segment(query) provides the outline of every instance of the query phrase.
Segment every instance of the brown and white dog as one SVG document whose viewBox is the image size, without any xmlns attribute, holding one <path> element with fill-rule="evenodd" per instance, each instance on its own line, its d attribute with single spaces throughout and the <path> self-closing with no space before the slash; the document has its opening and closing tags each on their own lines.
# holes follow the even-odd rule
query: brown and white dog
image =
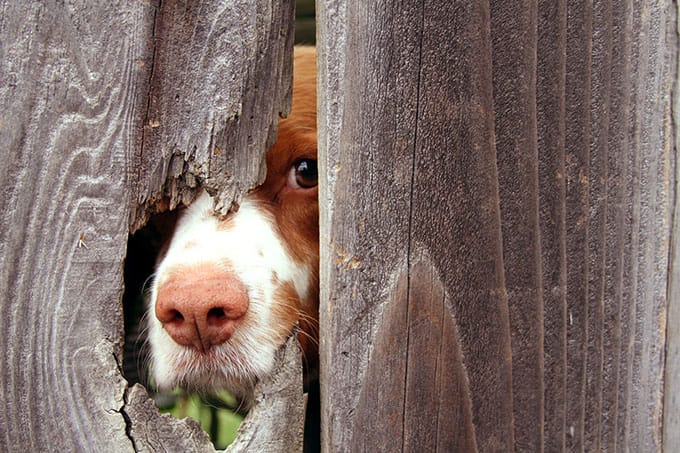
<svg viewBox="0 0 680 453">
<path fill-rule="evenodd" d="M 177 386 L 200 391 L 227 389 L 245 397 L 257 381 L 272 371 L 275 353 L 291 333 L 298 322 L 302 332 L 299 337 L 307 365 L 313 368 L 317 356 L 319 232 L 318 227 L 315 50 L 310 47 L 295 48 L 292 110 L 287 118 L 279 120 L 277 143 L 268 151 L 266 181 L 243 198 L 238 211 L 221 220 L 213 211 L 213 200 L 204 192 L 181 214 L 164 254 L 158 263 L 151 289 L 149 313 L 149 335 L 152 375 L 158 388 L 169 389 Z"/>
</svg>

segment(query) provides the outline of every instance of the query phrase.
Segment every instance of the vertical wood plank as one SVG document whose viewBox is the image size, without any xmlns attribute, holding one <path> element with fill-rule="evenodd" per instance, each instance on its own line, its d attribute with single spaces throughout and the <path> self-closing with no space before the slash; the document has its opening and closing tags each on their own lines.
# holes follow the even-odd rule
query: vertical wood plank
<svg viewBox="0 0 680 453">
<path fill-rule="evenodd" d="M 335 1 L 319 3 L 320 29 L 320 156 L 322 173 L 327 174 L 327 185 L 321 187 L 322 225 L 322 295 L 321 324 L 327 335 L 322 345 L 323 446 L 330 451 L 349 447 L 352 451 L 416 450 L 424 446 L 455 449 L 506 450 L 513 446 L 509 327 L 503 276 L 494 139 L 489 5 L 460 2 L 406 2 L 395 8 L 391 4 Z M 423 333 L 429 330 L 442 333 L 427 337 Z"/>
<path fill-rule="evenodd" d="M 526 2 L 522 4 L 402 4 L 409 23 L 395 15 L 391 5 L 366 6 L 357 2 L 321 2 L 321 87 L 327 92 L 320 101 L 322 173 L 328 175 L 321 199 L 328 204 L 321 218 L 330 247 L 322 253 L 322 298 L 331 300 L 321 313 L 323 325 L 335 334 L 322 347 L 322 362 L 335 373 L 325 381 L 325 447 L 341 449 L 346 439 L 359 452 L 381 445 L 397 450 L 456 448 L 466 451 L 504 449 L 560 451 L 620 450 L 653 451 L 660 449 L 667 270 L 675 178 L 675 149 L 671 139 L 669 95 L 677 61 L 676 8 L 667 0 L 636 2 L 629 0 L 586 0 L 579 2 Z M 478 304 L 475 291 L 494 281 L 508 287 L 508 312 L 502 302 Z M 512 374 L 487 368 L 511 345 Z M 477 382 L 477 375 L 502 377 L 504 397 Z M 490 427 L 499 416 L 486 417 L 490 394 L 508 425 Z M 504 333 L 506 328 L 512 342 L 489 345 L 487 332 Z M 490 218 L 489 201 L 497 197 L 501 223 Z M 498 252 L 492 229 L 501 227 L 503 252 Z M 447 433 L 442 427 L 448 416 L 458 424 Z M 466 71 L 472 49 L 477 58 L 474 71 Z M 387 193 L 387 207 L 375 202 L 376 193 Z M 487 221 L 483 226 L 468 218 L 471 211 Z M 492 154 L 499 170 L 485 166 Z M 434 398 L 448 387 L 454 396 Z M 463 143 L 473 152 L 456 154 Z M 361 338 L 350 335 L 349 319 Z M 457 410 L 442 414 L 460 398 Z M 463 283 L 460 267 L 470 271 Z M 491 137 L 490 147 L 476 145 Z M 409 243 L 406 251 L 393 243 Z M 485 91 L 492 73 L 492 91 Z"/>
<path fill-rule="evenodd" d="M 538 199 L 538 159 L 536 113 L 537 3 L 533 0 L 520 2 L 491 1 L 491 32 L 493 40 L 493 73 L 495 128 L 500 198 L 504 270 L 508 298 L 512 344 L 514 417 L 515 427 L 515 449 L 521 451 L 541 451 L 543 444 L 544 404 L 543 307 Z"/>
<path fill-rule="evenodd" d="M 417 58 L 421 22 L 411 18 L 423 16 L 420 2 L 406 2 L 397 10 L 383 3 L 336 1 L 319 4 L 317 14 L 320 18 L 318 48 L 319 68 L 319 159 L 321 172 L 327 175 L 327 185 L 320 185 L 321 250 L 321 299 L 328 302 L 320 311 L 321 330 L 325 332 L 320 342 L 322 413 L 322 446 L 328 451 L 350 448 L 366 451 L 379 445 L 387 449 L 401 449 L 404 404 L 406 305 L 408 293 L 405 246 L 408 242 L 408 218 L 414 139 L 418 71 Z M 384 308 L 391 299 L 395 309 Z"/>
<path fill-rule="evenodd" d="M 3 449 L 35 451 L 50 449 L 65 451 L 111 449 L 130 452 L 134 446 L 126 434 L 126 423 L 122 413 L 126 384 L 118 370 L 122 344 L 122 264 L 125 253 L 128 211 L 127 194 L 128 156 L 139 133 L 138 127 L 145 98 L 150 54 L 146 39 L 151 29 L 153 8 L 142 3 L 1 2 L 0 39 L 0 148 L 3 152 L 0 174 L 0 313 L 3 333 L 0 346 L 6 353 L 0 372 L 0 400 L 6 414 L 0 422 Z"/>
<path fill-rule="evenodd" d="M 538 1 L 537 38 L 537 137 L 539 184 L 541 254 L 544 312 L 544 386 L 545 390 L 544 451 L 564 451 L 566 442 L 566 379 L 567 345 L 566 340 L 567 318 L 566 289 L 565 193 L 565 103 L 566 1 Z"/>
<path fill-rule="evenodd" d="M 263 0 L 204 0 L 200 1 L 175 0 L 158 2 L 152 31 L 153 55 L 150 71 L 150 86 L 144 120 L 143 133 L 134 165 L 137 170 L 135 191 L 138 196 L 131 202 L 153 212 L 154 203 L 164 196 L 172 207 L 181 202 L 191 202 L 197 185 L 203 185 L 218 197 L 217 208 L 226 211 L 242 193 L 262 182 L 266 169 L 260 158 L 263 149 L 267 149 L 274 142 L 278 115 L 288 112 L 290 99 L 291 57 L 294 35 L 288 31 L 294 18 L 294 0 L 267 1 Z M 147 219 L 147 211 L 132 211 L 131 225 L 134 229 Z"/>
<path fill-rule="evenodd" d="M 680 119 L 680 103 L 678 95 L 680 91 L 680 80 L 678 76 L 678 68 L 671 66 L 670 70 L 670 80 L 672 84 L 672 118 L 675 125 L 674 135 L 669 138 L 674 142 L 675 158 L 675 166 L 674 170 L 675 184 L 673 192 L 674 200 L 673 204 L 674 208 L 671 235 L 671 252 L 669 256 L 669 282 L 668 293 L 667 343 L 664 382 L 663 446 L 665 452 L 672 452 L 680 449 L 680 284 L 680 245 L 678 241 L 680 237 L 680 195 L 678 189 L 678 183 L 680 179 L 680 166 L 678 160 L 678 151 L 680 147 L 680 130 L 677 126 Z M 675 25 L 669 26 L 669 53 L 671 57 L 671 65 L 673 61 L 672 55 L 678 53 L 678 19 L 680 12 L 677 3 L 669 7 L 669 14 L 676 17 Z"/>
<path fill-rule="evenodd" d="M 566 146 L 565 150 L 566 198 L 567 309 L 568 313 L 567 336 L 567 436 L 566 440 L 567 450 L 579 450 L 583 449 L 585 388 L 588 304 L 588 198 L 590 130 L 590 105 L 592 4 L 590 0 L 567 2 L 567 45 L 565 86 L 566 106 Z"/>
<path fill-rule="evenodd" d="M 128 451 L 161 448 L 182 450 L 187 437 L 195 451 L 214 450 L 206 434 L 186 421 L 163 419 L 143 391 L 128 389 L 120 371 L 123 340 L 123 267 L 129 228 L 141 225 L 155 201 L 166 195 L 179 201 L 201 182 L 230 195 L 249 188 L 258 178 L 266 144 L 272 141 L 279 112 L 285 111 L 289 100 L 292 2 L 243 1 L 238 2 L 111 2 L 99 5 L 86 2 L 0 2 L 0 144 L 4 154 L 0 164 L 0 305 L 3 333 L 0 346 L 9 353 L 0 370 L 0 400 L 8 416 L 0 420 L 2 446 L 11 450 Z M 226 121 L 233 112 L 246 118 L 236 124 Z M 229 147 L 224 134 L 240 138 Z M 233 81 L 246 74 L 243 84 Z M 132 431 L 145 433 L 136 439 Z M 233 21 L 248 20 L 248 26 Z"/>
</svg>

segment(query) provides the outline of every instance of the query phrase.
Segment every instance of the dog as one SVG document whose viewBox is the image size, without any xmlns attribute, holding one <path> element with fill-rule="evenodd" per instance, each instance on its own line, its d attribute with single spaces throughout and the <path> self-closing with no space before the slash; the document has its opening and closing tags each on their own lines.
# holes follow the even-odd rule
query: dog
<svg viewBox="0 0 680 453">
<path fill-rule="evenodd" d="M 306 374 L 312 373 L 318 362 L 319 244 L 317 172 L 316 91 L 316 54 L 313 47 L 295 47 L 294 78 L 291 113 L 279 121 L 277 140 L 266 155 L 267 173 L 264 183 L 244 196 L 237 211 L 220 218 L 213 210 L 213 199 L 204 191 L 179 216 L 171 236 L 159 258 L 150 290 L 148 336 L 151 354 L 151 376 L 160 390 L 179 387 L 204 393 L 224 388 L 241 397 L 247 396 L 258 381 L 272 372 L 275 354 L 296 328 L 303 352 Z"/>
</svg>

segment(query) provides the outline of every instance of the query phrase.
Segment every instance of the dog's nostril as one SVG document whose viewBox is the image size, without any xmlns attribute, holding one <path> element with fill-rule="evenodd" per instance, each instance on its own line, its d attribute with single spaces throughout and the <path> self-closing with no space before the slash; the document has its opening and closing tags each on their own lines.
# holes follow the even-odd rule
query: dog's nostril
<svg viewBox="0 0 680 453">
<path fill-rule="evenodd" d="M 170 310 L 170 314 L 169 319 L 167 322 L 180 322 L 184 321 L 184 317 L 180 311 L 172 309 L 174 310 Z"/>
<path fill-rule="evenodd" d="M 226 314 L 223 308 L 217 307 L 216 307 L 209 310 L 207 316 L 209 322 L 212 321 L 221 321 L 221 320 L 226 318 Z"/>
</svg>

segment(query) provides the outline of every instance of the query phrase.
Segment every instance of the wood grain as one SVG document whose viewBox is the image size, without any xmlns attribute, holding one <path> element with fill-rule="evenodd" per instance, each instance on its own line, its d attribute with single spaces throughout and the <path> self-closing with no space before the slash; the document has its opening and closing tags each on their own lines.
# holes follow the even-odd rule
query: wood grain
<svg viewBox="0 0 680 453">
<path fill-rule="evenodd" d="M 475 445 L 484 450 L 505 450 L 513 445 L 508 316 L 503 280 L 495 150 L 493 144 L 491 49 L 488 5 L 437 2 L 425 8 L 418 2 L 405 2 L 398 10 L 385 3 L 370 5 L 327 1 L 317 14 L 328 14 L 329 21 L 341 21 L 355 33 L 337 36 L 342 24 L 326 35 L 321 24 L 320 84 L 326 96 L 320 102 L 320 157 L 322 170 L 328 173 L 328 186 L 321 191 L 322 221 L 322 244 L 328 244 L 322 259 L 322 300 L 329 301 L 321 312 L 322 329 L 327 333 L 322 345 L 322 402 L 326 429 L 322 434 L 322 445 L 328 450 L 373 451 L 377 448 L 417 450 L 423 445 L 468 449 Z M 446 337 L 425 337 L 429 322 Z M 429 290 L 426 281 L 442 281 Z M 453 391 L 438 398 L 441 388 Z"/>
<path fill-rule="evenodd" d="M 677 116 L 678 8 L 672 0 L 612 0 L 481 2 L 407 0 L 401 3 L 333 0 L 319 2 L 319 134 L 321 183 L 321 285 L 322 441 L 326 451 L 573 451 L 674 451 L 680 448 L 677 366 L 678 209 Z M 0 441 L 7 450 L 59 451 L 213 450 L 206 436 L 194 423 L 161 417 L 141 387 L 128 388 L 121 375 L 123 267 L 128 234 L 165 202 L 170 206 L 190 200 L 199 184 L 209 187 L 224 209 L 262 178 L 261 156 L 275 135 L 276 117 L 289 108 L 292 1 L 167 1 L 102 3 L 0 2 L 0 185 L 0 348 L 8 353 L 0 368 L 0 401 L 7 415 L 0 420 Z M 263 441 L 264 448 L 299 449 L 299 428 L 276 416 L 291 430 L 284 447 Z M 240 443 L 248 444 L 268 421 L 254 421 Z"/>
<path fill-rule="evenodd" d="M 621 397 L 619 381 L 626 357 L 620 353 L 623 336 L 622 328 L 624 317 L 625 303 L 623 297 L 623 277 L 625 256 L 627 252 L 625 240 L 626 232 L 630 224 L 626 222 L 627 192 L 631 186 L 630 167 L 632 146 L 628 142 L 626 128 L 620 126 L 627 123 L 627 116 L 630 105 L 630 63 L 632 22 L 631 5 L 624 2 L 613 2 L 612 6 L 611 31 L 610 83 L 608 124 L 599 123 L 607 130 L 607 142 L 600 145 L 607 147 L 606 168 L 606 198 L 605 241 L 606 249 L 604 267 L 605 281 L 603 299 L 603 322 L 606 327 L 603 331 L 602 367 L 602 397 L 600 443 L 600 449 L 607 451 L 616 451 L 618 443 L 617 426 L 617 417 L 618 405 Z"/>
<path fill-rule="evenodd" d="M 663 445 L 667 452 L 680 449 L 680 246 L 678 242 L 680 238 L 680 198 L 678 190 L 678 181 L 680 181 L 680 165 L 678 165 L 677 151 L 680 146 L 680 128 L 675 126 L 669 139 L 676 152 L 674 176 L 675 180 L 673 214 L 671 233 L 671 251 L 669 255 L 669 283 L 667 295 L 668 299 L 667 333 L 666 342 L 667 346 L 665 368 L 664 383 Z M 678 95 L 680 88 L 680 80 L 677 69 L 671 71 L 670 83 L 673 85 L 672 116 L 673 123 L 677 125 L 680 120 L 680 101 Z M 675 51 L 677 51 L 677 25 L 674 31 L 670 26 L 668 39 L 675 42 Z"/>
<path fill-rule="evenodd" d="M 539 215 L 537 124 L 536 116 L 537 16 L 537 4 L 535 0 L 527 0 L 520 3 L 510 3 L 502 1 L 491 1 L 491 33 L 493 41 L 493 79 L 495 127 L 505 282 L 508 296 L 512 345 L 513 407 L 515 426 L 515 449 L 519 451 L 540 451 L 543 445 L 544 401 L 544 358 L 543 354 L 544 318 Z"/>
<path fill-rule="evenodd" d="M 137 134 L 145 99 L 138 89 L 145 86 L 149 74 L 143 69 L 149 57 L 145 39 L 152 24 L 153 8 L 142 3 L 111 4 L 2 2 L 0 92 L 0 148 L 2 152 L 0 211 L 0 283 L 2 327 L 0 346 L 7 353 L 0 374 L 1 401 L 7 415 L 0 422 L 4 448 L 11 450 L 95 450 L 114 445 L 121 451 L 133 450 L 122 412 L 126 384 L 118 370 L 122 341 L 122 265 L 125 255 L 128 211 L 127 190 L 128 159 Z"/>
<path fill-rule="evenodd" d="M 143 390 L 127 387 L 120 370 L 123 341 L 123 266 L 129 229 L 139 227 L 164 195 L 173 204 L 188 198 L 195 187 L 204 182 L 221 195 L 224 204 L 257 182 L 262 172 L 261 158 L 275 135 L 277 116 L 288 109 L 290 87 L 293 7 L 291 1 L 205 1 L 197 2 L 0 2 L 0 150 L 0 284 L 1 348 L 7 352 L 0 369 L 0 400 L 6 415 L 0 421 L 0 441 L 4 449 L 16 451 L 134 451 L 147 442 L 155 449 L 180 450 L 186 445 L 214 450 L 191 423 L 161 419 Z M 144 442 L 134 437 L 143 423 Z"/>
<path fill-rule="evenodd" d="M 544 452 L 564 451 L 566 444 L 566 406 L 567 392 L 566 367 L 567 359 L 566 346 L 567 312 L 566 295 L 565 150 L 565 81 L 564 77 L 566 60 L 566 1 L 547 1 L 538 1 L 537 35 L 536 114 L 538 161 L 539 210 L 544 316 L 544 427 Z"/>
<path fill-rule="evenodd" d="M 586 369 L 588 305 L 588 201 L 590 130 L 590 102 L 592 15 L 592 2 L 585 0 L 567 2 L 567 25 L 565 89 L 566 110 L 565 138 L 566 220 L 567 306 L 568 315 L 567 336 L 567 390 L 566 423 L 567 429 L 566 450 L 579 450 L 583 449 L 584 425 L 584 406 Z"/>
<path fill-rule="evenodd" d="M 677 426 L 677 384 L 664 351 L 668 297 L 673 311 L 676 273 L 675 227 L 677 143 L 671 125 L 671 95 L 678 59 L 677 6 L 668 1 L 587 0 L 564 2 L 407 2 L 374 4 L 337 0 L 319 4 L 320 131 L 322 242 L 321 280 L 323 444 L 328 451 L 423 451 L 661 451 L 663 430 L 669 452 L 678 440 L 667 430 Z M 671 326 L 668 338 L 678 338 Z"/>
<path fill-rule="evenodd" d="M 200 1 L 175 0 L 159 2 L 149 42 L 153 44 L 148 101 L 144 115 L 144 126 L 138 153 L 133 163 L 137 184 L 132 206 L 146 207 L 146 211 L 153 211 L 154 205 L 161 197 L 167 198 L 171 208 L 180 203 L 192 201 L 197 185 L 205 187 L 218 198 L 216 207 L 226 212 L 242 193 L 262 182 L 266 168 L 261 161 L 262 150 L 273 144 L 279 115 L 288 113 L 291 93 L 293 35 L 290 25 L 294 19 L 294 1 L 240 0 L 236 1 L 214 0 Z M 136 229 L 148 214 L 141 208 L 132 212 L 131 227 Z"/>
<path fill-rule="evenodd" d="M 635 339 L 633 346 L 633 363 L 630 405 L 633 409 L 630 415 L 630 444 L 632 449 L 649 451 L 661 445 L 662 409 L 663 396 L 662 387 L 666 317 L 667 278 L 670 231 L 670 188 L 673 183 L 670 169 L 675 159 L 670 138 L 670 104 L 668 96 L 660 97 L 657 93 L 670 93 L 670 84 L 665 41 L 668 37 L 666 12 L 669 5 L 663 1 L 645 3 L 641 10 L 640 32 L 648 36 L 640 51 L 640 63 L 637 74 L 640 93 L 634 124 L 640 157 L 638 171 L 640 186 L 640 228 L 638 251 L 638 282 L 635 295 L 636 311 Z"/>
</svg>

